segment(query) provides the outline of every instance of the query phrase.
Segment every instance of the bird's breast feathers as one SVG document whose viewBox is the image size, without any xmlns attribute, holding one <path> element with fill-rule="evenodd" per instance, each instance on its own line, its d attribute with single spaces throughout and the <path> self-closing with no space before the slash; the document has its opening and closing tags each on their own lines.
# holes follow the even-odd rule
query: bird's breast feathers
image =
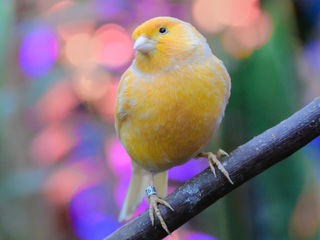
<svg viewBox="0 0 320 240">
<path fill-rule="evenodd" d="M 221 121 L 230 93 L 230 78 L 221 61 L 213 56 L 203 61 L 180 65 L 173 65 L 171 69 L 160 74 L 145 74 L 140 72 L 132 65 L 123 75 L 118 88 L 115 121 L 117 133 L 122 143 L 133 160 L 146 169 L 154 171 L 161 171 L 183 163 L 197 153 L 206 145 Z"/>
</svg>

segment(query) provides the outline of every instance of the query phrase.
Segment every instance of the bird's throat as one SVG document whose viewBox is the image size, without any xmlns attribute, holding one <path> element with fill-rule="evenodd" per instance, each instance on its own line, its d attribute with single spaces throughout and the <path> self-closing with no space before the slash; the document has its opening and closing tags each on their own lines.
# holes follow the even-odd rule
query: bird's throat
<svg viewBox="0 0 320 240">
<path fill-rule="evenodd" d="M 165 70 L 170 68 L 170 65 L 172 65 L 173 57 L 159 53 L 154 51 L 147 54 L 142 53 L 138 52 L 134 61 L 134 67 L 141 72 L 145 74 L 152 74 L 162 72 Z"/>
</svg>

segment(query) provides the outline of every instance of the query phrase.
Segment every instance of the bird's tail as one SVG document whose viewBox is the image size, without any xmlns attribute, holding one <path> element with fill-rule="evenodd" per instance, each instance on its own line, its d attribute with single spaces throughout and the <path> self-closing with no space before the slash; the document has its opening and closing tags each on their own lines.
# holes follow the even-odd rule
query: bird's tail
<svg viewBox="0 0 320 240">
<path fill-rule="evenodd" d="M 146 173 L 141 167 L 133 163 L 132 164 L 133 169 L 129 187 L 119 216 L 119 221 L 126 220 L 133 216 L 137 208 L 142 201 L 145 194 L 145 189 L 150 183 L 151 175 Z M 158 193 L 158 197 L 164 198 L 167 193 L 167 188 L 168 176 L 167 171 L 165 171 L 155 175 L 154 180 L 154 185 Z"/>
</svg>

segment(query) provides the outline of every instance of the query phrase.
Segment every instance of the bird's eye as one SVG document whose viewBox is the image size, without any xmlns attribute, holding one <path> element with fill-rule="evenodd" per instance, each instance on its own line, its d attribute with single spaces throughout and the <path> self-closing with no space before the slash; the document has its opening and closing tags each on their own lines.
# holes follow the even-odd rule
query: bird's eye
<svg viewBox="0 0 320 240">
<path fill-rule="evenodd" d="M 162 26 L 159 30 L 159 33 L 164 34 L 166 34 L 168 32 L 167 28 L 163 27 Z"/>
</svg>

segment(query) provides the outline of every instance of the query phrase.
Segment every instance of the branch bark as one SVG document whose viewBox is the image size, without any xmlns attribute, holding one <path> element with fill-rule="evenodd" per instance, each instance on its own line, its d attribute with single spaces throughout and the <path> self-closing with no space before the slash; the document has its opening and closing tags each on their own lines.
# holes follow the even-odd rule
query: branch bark
<svg viewBox="0 0 320 240">
<path fill-rule="evenodd" d="M 285 120 L 239 147 L 232 152 L 229 157 L 224 159 L 224 165 L 235 185 L 231 185 L 225 177 L 218 170 L 216 179 L 209 168 L 208 168 L 185 183 L 166 198 L 167 202 L 175 209 L 174 213 L 164 206 L 158 206 L 167 224 L 170 231 L 173 231 L 225 195 L 242 184 L 295 152 L 304 146 L 316 137 L 320 135 L 320 97 L 318 97 L 309 104 Z M 152 227 L 147 210 L 145 212 L 129 222 L 107 237 L 104 240 L 137 239 L 161 239 L 167 235 L 160 225 L 158 220 Z"/>
</svg>

